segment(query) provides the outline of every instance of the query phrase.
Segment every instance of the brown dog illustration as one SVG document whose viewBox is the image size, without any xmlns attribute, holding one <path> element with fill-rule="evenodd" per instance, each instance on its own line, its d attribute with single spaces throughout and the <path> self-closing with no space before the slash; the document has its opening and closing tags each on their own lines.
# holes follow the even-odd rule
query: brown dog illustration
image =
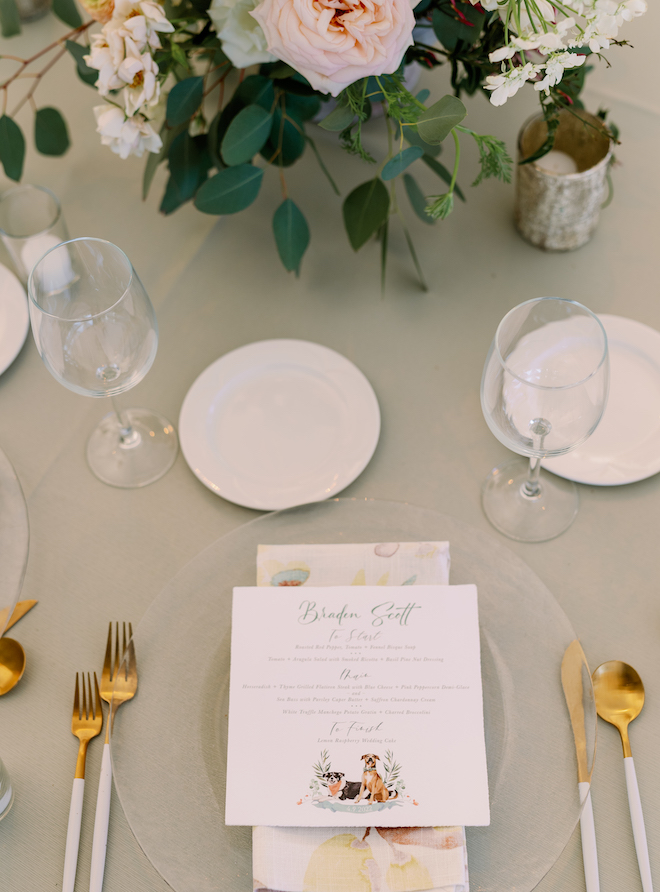
<svg viewBox="0 0 660 892">
<path fill-rule="evenodd" d="M 361 759 L 365 762 L 360 791 L 355 801 L 359 803 L 366 791 L 369 796 L 369 802 L 382 802 L 399 797 L 397 792 L 391 793 L 387 788 L 377 771 L 376 764 L 381 758 L 377 755 L 370 753 L 362 756 Z"/>
</svg>

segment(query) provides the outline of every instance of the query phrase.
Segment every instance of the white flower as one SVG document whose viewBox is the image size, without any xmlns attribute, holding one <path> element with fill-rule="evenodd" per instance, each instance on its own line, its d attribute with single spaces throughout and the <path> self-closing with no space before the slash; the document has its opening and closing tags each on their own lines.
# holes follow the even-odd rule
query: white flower
<svg viewBox="0 0 660 892">
<path fill-rule="evenodd" d="M 141 115 L 134 115 L 127 118 L 123 111 L 118 107 L 107 104 L 93 108 L 97 123 L 97 132 L 101 134 L 101 142 L 125 160 L 131 154 L 141 157 L 145 150 L 151 152 L 159 152 L 162 147 L 162 142 L 159 135 L 155 133 L 150 123 Z"/>
<path fill-rule="evenodd" d="M 131 116 L 145 105 L 154 106 L 159 101 L 160 87 L 157 78 L 159 71 L 153 58 L 149 52 L 140 53 L 135 43 L 129 38 L 125 38 L 126 55 L 118 70 L 118 75 L 125 86 L 123 96 L 127 115 Z"/>
<path fill-rule="evenodd" d="M 534 90 L 549 92 L 549 88 L 556 85 L 561 81 L 565 69 L 578 67 L 585 62 L 586 56 L 566 52 L 552 56 L 545 62 L 545 75 L 543 79 L 534 84 Z"/>
<path fill-rule="evenodd" d="M 161 47 L 158 32 L 169 33 L 174 32 L 174 27 L 166 17 L 162 7 L 151 0 L 116 0 L 112 19 L 105 28 L 115 30 L 120 36 L 129 38 L 142 50 L 148 45 L 154 49 Z"/>
<path fill-rule="evenodd" d="M 125 56 L 125 47 L 124 40 L 113 32 L 106 33 L 104 28 L 101 33 L 93 35 L 90 54 L 83 57 L 88 66 L 99 71 L 99 75 L 96 85 L 98 91 L 103 97 L 111 91 L 123 87 L 123 82 L 117 75 L 117 71 Z"/>
<path fill-rule="evenodd" d="M 492 91 L 490 99 L 491 103 L 496 106 L 501 106 L 512 96 L 529 80 L 533 79 L 542 67 L 527 63 L 523 66 L 513 68 L 499 75 L 491 75 L 486 78 L 485 89 Z"/>
<path fill-rule="evenodd" d="M 275 61 L 276 57 L 268 52 L 266 38 L 261 26 L 250 14 L 261 0 L 212 0 L 208 13 L 215 27 L 218 36 L 222 43 L 222 49 L 235 67 L 244 68 L 254 64 Z"/>
</svg>

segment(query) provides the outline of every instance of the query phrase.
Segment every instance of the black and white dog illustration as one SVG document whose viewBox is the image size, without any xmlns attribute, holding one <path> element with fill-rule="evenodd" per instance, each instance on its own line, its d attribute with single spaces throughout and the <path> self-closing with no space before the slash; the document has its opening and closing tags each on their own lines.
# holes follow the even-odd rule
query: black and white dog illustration
<svg viewBox="0 0 660 892">
<path fill-rule="evenodd" d="M 346 781 L 344 773 L 333 771 L 323 773 L 323 777 L 327 785 L 329 793 L 329 798 L 335 800 L 353 800 L 359 795 L 361 784 L 357 782 Z"/>
</svg>

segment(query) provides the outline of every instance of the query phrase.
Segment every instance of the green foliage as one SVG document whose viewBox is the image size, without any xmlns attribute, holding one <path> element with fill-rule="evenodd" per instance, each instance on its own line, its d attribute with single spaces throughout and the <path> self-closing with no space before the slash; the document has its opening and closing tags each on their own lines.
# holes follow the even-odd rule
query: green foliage
<svg viewBox="0 0 660 892">
<path fill-rule="evenodd" d="M 328 131 L 340 131 L 344 130 L 352 124 L 355 117 L 355 113 L 349 105 L 337 105 L 319 124 L 320 127 Z"/>
<path fill-rule="evenodd" d="M 260 154 L 270 163 L 275 163 L 280 166 L 287 167 L 293 164 L 303 153 L 306 145 L 306 141 L 303 124 L 288 114 L 286 106 L 284 99 L 285 109 L 284 114 L 280 105 L 277 107 L 273 115 L 270 136 Z"/>
<path fill-rule="evenodd" d="M 35 118 L 34 137 L 37 150 L 44 155 L 57 156 L 63 155 L 69 147 L 70 143 L 67 127 L 64 118 L 58 110 L 52 107 L 43 107 L 36 112 Z"/>
<path fill-rule="evenodd" d="M 451 185 L 452 175 L 448 169 L 434 158 L 424 154 L 422 161 L 448 185 Z M 454 191 L 462 201 L 466 201 L 464 194 L 456 182 L 454 185 Z"/>
<path fill-rule="evenodd" d="M 253 203 L 257 196 L 260 188 L 264 171 L 249 164 L 244 164 L 222 170 L 205 182 L 198 191 L 194 203 L 197 209 L 205 213 L 217 215 L 238 213 Z"/>
<path fill-rule="evenodd" d="M 228 127 L 221 144 L 221 156 L 226 165 L 233 166 L 242 164 L 252 159 L 263 147 L 270 135 L 272 124 L 272 114 L 260 105 L 248 105 L 240 111 L 232 120 Z"/>
<path fill-rule="evenodd" d="M 343 204 L 343 215 L 345 227 L 352 247 L 356 251 L 370 239 L 385 222 L 389 216 L 390 200 L 388 192 L 381 179 L 378 177 L 359 186 L 350 193 Z"/>
<path fill-rule="evenodd" d="M 404 125 L 402 128 L 404 137 L 411 145 L 420 147 L 423 151 L 423 153 L 434 157 L 441 153 L 442 147 L 440 144 L 432 145 L 423 140 L 418 131 L 416 125 Z"/>
<path fill-rule="evenodd" d="M 165 121 L 160 129 L 160 135 L 162 142 L 161 150 L 157 153 L 149 152 L 143 176 L 143 181 L 142 196 L 144 201 L 147 198 L 152 181 L 158 166 L 168 157 L 169 149 L 174 139 L 182 132 L 187 129 L 186 123 L 176 128 L 170 128 Z"/>
<path fill-rule="evenodd" d="M 74 0 L 52 0 L 52 9 L 55 15 L 62 21 L 71 28 L 78 28 L 82 23 L 82 19 Z"/>
<path fill-rule="evenodd" d="M 0 26 L 2 37 L 7 38 L 20 34 L 21 30 L 20 18 L 15 0 L 0 0 Z"/>
<path fill-rule="evenodd" d="M 412 164 L 417 160 L 423 156 L 424 152 L 422 148 L 415 146 L 409 146 L 390 159 L 385 165 L 381 173 L 382 180 L 388 181 L 398 176 Z"/>
<path fill-rule="evenodd" d="M 175 183 L 182 203 L 191 199 L 195 194 L 198 187 L 205 178 L 206 173 L 198 144 L 185 130 L 173 140 L 168 153 L 168 164 L 171 178 Z"/>
<path fill-rule="evenodd" d="M 259 106 L 269 113 L 272 111 L 274 102 L 274 88 L 272 80 L 262 75 L 250 75 L 239 85 L 236 91 L 236 96 L 243 104 L 247 105 L 254 104 Z"/>
<path fill-rule="evenodd" d="M 471 131 L 479 150 L 481 170 L 479 174 L 472 184 L 474 186 L 479 185 L 485 178 L 496 178 L 508 183 L 511 182 L 512 160 L 503 141 L 489 135 L 481 135 Z"/>
<path fill-rule="evenodd" d="M 448 51 L 453 52 L 460 44 L 467 48 L 473 46 L 479 38 L 486 19 L 486 13 L 480 11 L 469 3 L 451 3 L 450 0 L 446 0 L 433 9 L 432 20 L 433 29 L 437 38 Z"/>
<path fill-rule="evenodd" d="M 5 114 L 0 119 L 0 161 L 3 165 L 6 176 L 10 179 L 18 182 L 21 178 L 25 153 L 25 141 L 21 129 L 10 117 Z"/>
<path fill-rule="evenodd" d="M 287 198 L 282 203 L 275 212 L 273 219 L 273 231 L 279 255 L 284 266 L 289 271 L 295 271 L 298 276 L 301 261 L 309 243 L 310 237 L 309 228 L 304 216 L 292 200 Z"/>
<path fill-rule="evenodd" d="M 404 174 L 403 178 L 405 190 L 411 205 L 417 217 L 425 223 L 431 225 L 435 224 L 435 220 L 426 213 L 426 199 L 421 189 L 414 178 L 409 174 Z"/>
<path fill-rule="evenodd" d="M 454 96 L 447 95 L 431 106 L 424 114 L 419 117 L 417 124 L 417 130 L 423 140 L 433 145 L 441 143 L 449 134 L 453 128 L 465 118 L 467 111 L 463 103 Z"/>
<path fill-rule="evenodd" d="M 95 85 L 99 75 L 99 71 L 88 66 L 83 57 L 89 53 L 89 47 L 81 45 L 71 40 L 67 40 L 65 43 L 66 48 L 75 60 L 78 75 L 83 82 L 91 86 Z"/>
<path fill-rule="evenodd" d="M 453 192 L 449 192 L 439 196 L 435 196 L 435 201 L 427 207 L 426 212 L 432 219 L 446 219 L 453 210 Z"/>
<path fill-rule="evenodd" d="M 200 106 L 203 98 L 204 81 L 203 77 L 189 77 L 174 85 L 167 98 L 167 123 L 173 128 L 190 120 Z"/>
</svg>

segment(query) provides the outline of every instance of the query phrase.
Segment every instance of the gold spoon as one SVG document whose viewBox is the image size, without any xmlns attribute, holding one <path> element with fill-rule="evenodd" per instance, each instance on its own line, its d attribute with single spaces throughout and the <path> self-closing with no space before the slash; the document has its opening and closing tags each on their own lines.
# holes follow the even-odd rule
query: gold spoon
<svg viewBox="0 0 660 892">
<path fill-rule="evenodd" d="M 18 682 L 24 673 L 26 660 L 25 653 L 20 643 L 13 639 L 4 637 L 0 639 L 0 696 L 9 692 Z"/>
<path fill-rule="evenodd" d="M 653 892 L 647 841 L 640 797 L 628 734 L 628 724 L 641 713 L 644 702 L 644 687 L 640 677 L 633 667 L 621 661 L 609 661 L 602 664 L 594 670 L 592 677 L 597 712 L 599 716 L 616 727 L 620 734 L 623 748 L 624 765 L 634 840 L 643 888 L 644 892 Z"/>
<path fill-rule="evenodd" d="M 1 637 L 0 642 L 0 696 L 9 692 L 20 681 L 25 669 L 26 660 L 25 653 L 20 643 L 13 639 Z M 14 609 L 4 631 L 10 628 L 30 610 L 38 602 L 34 600 L 20 601 Z M 0 628 L 3 627 L 7 614 L 4 609 L 0 614 Z"/>
</svg>

